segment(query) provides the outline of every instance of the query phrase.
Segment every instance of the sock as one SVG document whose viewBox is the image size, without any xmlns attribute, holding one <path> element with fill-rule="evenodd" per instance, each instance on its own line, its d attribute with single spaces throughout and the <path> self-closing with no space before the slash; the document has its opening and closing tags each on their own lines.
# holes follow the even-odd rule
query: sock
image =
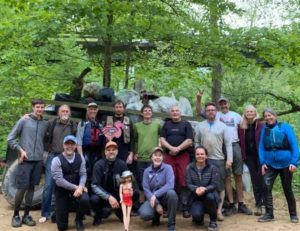
<svg viewBox="0 0 300 231">
<path fill-rule="evenodd" d="M 28 216 L 29 215 L 30 207 L 29 206 L 25 206 L 24 209 L 24 216 Z"/>
</svg>

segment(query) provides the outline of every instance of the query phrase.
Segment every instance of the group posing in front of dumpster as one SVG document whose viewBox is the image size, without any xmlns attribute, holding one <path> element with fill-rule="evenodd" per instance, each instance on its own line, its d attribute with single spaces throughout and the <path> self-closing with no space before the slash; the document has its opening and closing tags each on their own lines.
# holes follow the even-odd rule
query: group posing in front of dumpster
<svg viewBox="0 0 300 231">
<path fill-rule="evenodd" d="M 141 121 L 134 123 L 126 113 L 124 101 L 118 100 L 114 102 L 114 115 L 109 115 L 103 120 L 98 117 L 101 112 L 101 106 L 94 102 L 87 103 L 86 118 L 76 124 L 71 118 L 71 108 L 66 104 L 59 107 L 57 119 L 48 121 L 43 118 L 45 104 L 43 100 L 32 100 L 30 114 L 21 118 L 15 125 L 8 136 L 8 143 L 11 148 L 17 150 L 19 154 L 16 181 L 17 188 L 11 227 L 35 226 L 36 222 L 30 214 L 35 186 L 39 184 L 44 163 L 45 173 L 45 182 L 42 200 L 41 218 L 37 219 L 39 223 L 51 222 L 56 223 L 59 231 L 68 230 L 69 212 L 75 212 L 75 226 L 77 231 L 83 231 L 86 226 L 101 226 L 113 212 L 123 225 L 125 231 L 130 231 L 130 216 L 138 216 L 145 221 L 151 221 L 153 226 L 161 225 L 161 219 L 167 219 L 167 227 L 161 228 L 170 231 L 176 231 L 176 215 L 180 210 L 183 217 L 190 220 L 197 226 L 203 226 L 212 231 L 216 231 L 221 222 L 237 213 L 258 216 L 257 222 L 267 222 L 275 220 L 272 192 L 275 180 L 279 174 L 287 202 L 290 222 L 299 223 L 296 207 L 296 202 L 292 189 L 293 174 L 297 169 L 299 161 L 298 141 L 291 125 L 278 120 L 276 112 L 271 108 L 265 108 L 260 119 L 257 109 L 252 105 L 246 106 L 242 116 L 231 110 L 228 98 L 222 96 L 217 103 L 208 102 L 201 106 L 203 92 L 198 92 L 196 98 L 197 115 L 203 117 L 201 121 L 193 124 L 183 118 L 179 104 L 169 107 L 169 117 L 163 121 L 153 118 L 153 107 L 145 103 L 141 109 Z M 253 203 L 245 204 L 242 178 L 246 164 L 252 181 Z M 84 216 L 93 216 L 93 222 L 89 225 Z M 43 161 L 44 150 L 48 151 L 47 161 Z M 24 199 L 24 213 L 21 217 L 20 210 Z"/>
</svg>

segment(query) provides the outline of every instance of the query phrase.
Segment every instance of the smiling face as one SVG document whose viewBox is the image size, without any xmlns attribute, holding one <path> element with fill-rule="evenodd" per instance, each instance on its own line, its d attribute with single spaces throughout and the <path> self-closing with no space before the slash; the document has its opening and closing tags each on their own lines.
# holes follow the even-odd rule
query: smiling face
<svg viewBox="0 0 300 231">
<path fill-rule="evenodd" d="M 45 105 L 43 104 L 35 104 L 36 105 L 32 106 L 32 109 L 33 115 L 39 118 L 42 116 L 45 108 Z"/>
<path fill-rule="evenodd" d="M 115 160 L 118 153 L 118 151 L 117 147 L 113 146 L 109 146 L 111 147 L 107 147 L 105 150 L 105 155 L 106 159 L 110 161 L 114 161 Z"/>
<path fill-rule="evenodd" d="M 159 151 L 155 151 L 152 155 L 151 157 L 152 163 L 154 167 L 158 167 L 162 164 L 163 160 L 163 154 L 162 152 L 158 150 Z"/>
<path fill-rule="evenodd" d="M 223 112 L 224 114 L 228 112 L 229 110 L 230 105 L 228 101 L 224 100 L 221 100 L 219 103 L 222 114 Z"/>
<path fill-rule="evenodd" d="M 181 112 L 178 106 L 173 106 L 171 109 L 170 114 L 170 118 L 171 116 L 172 121 L 177 122 L 181 120 Z"/>
<path fill-rule="evenodd" d="M 276 123 L 277 119 L 277 117 L 273 114 L 269 112 L 265 112 L 264 114 L 264 118 L 265 122 L 269 125 L 272 125 Z"/>
<path fill-rule="evenodd" d="M 98 107 L 92 106 L 90 107 L 88 107 L 87 110 L 87 118 L 90 120 L 95 120 L 98 112 Z"/>
<path fill-rule="evenodd" d="M 70 108 L 66 105 L 62 105 L 62 107 L 61 105 L 58 111 L 58 115 L 61 120 L 64 121 L 68 120 L 71 114 Z"/>
<path fill-rule="evenodd" d="M 195 151 L 195 158 L 197 163 L 200 164 L 205 164 L 207 159 L 207 155 L 205 149 L 201 148 L 197 148 Z"/>
<path fill-rule="evenodd" d="M 248 120 L 253 120 L 257 115 L 257 113 L 255 109 L 256 108 L 250 107 L 246 109 L 244 113 L 245 113 L 245 118 Z"/>
<path fill-rule="evenodd" d="M 65 155 L 69 157 L 70 155 L 71 157 L 74 152 L 76 148 L 76 144 L 72 141 L 70 140 L 68 141 L 67 141 L 63 144 L 64 150 Z"/>
<path fill-rule="evenodd" d="M 152 118 L 153 113 L 151 108 L 147 107 L 145 107 L 142 112 L 141 114 L 145 120 L 148 120 Z"/>
</svg>

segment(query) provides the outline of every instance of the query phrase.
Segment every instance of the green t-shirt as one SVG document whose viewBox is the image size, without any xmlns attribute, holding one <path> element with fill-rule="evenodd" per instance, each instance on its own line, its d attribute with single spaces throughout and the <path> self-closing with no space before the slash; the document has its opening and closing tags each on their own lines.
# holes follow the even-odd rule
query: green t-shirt
<svg viewBox="0 0 300 231">
<path fill-rule="evenodd" d="M 135 124 L 134 125 L 134 130 L 135 150 L 135 154 L 138 154 L 139 157 L 138 160 L 147 161 L 151 160 L 150 159 L 150 154 L 154 147 L 158 146 L 159 137 L 161 126 L 160 127 L 160 122 L 157 120 L 153 120 L 150 124 L 146 124 L 142 121 Z"/>
</svg>

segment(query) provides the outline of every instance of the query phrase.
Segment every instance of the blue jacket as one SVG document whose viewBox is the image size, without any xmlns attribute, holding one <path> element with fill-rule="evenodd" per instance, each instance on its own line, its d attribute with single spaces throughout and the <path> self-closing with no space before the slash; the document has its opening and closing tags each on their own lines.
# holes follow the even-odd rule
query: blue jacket
<svg viewBox="0 0 300 231">
<path fill-rule="evenodd" d="M 278 122 L 274 127 L 270 128 L 265 124 L 261 131 L 261 135 L 259 145 L 259 154 L 260 164 L 263 165 L 265 164 L 272 167 L 276 169 L 280 169 L 288 167 L 291 164 L 297 167 L 299 158 L 299 151 L 298 142 L 295 134 L 292 127 L 286 123 L 281 123 L 279 128 Z M 289 148 L 287 149 L 276 149 L 278 148 L 268 149 L 266 147 L 266 142 L 270 142 L 272 144 L 267 144 L 272 146 L 276 141 L 280 135 L 278 131 L 280 131 L 284 134 L 287 139 Z M 268 130 L 269 139 L 265 139 L 266 133 L 266 127 Z"/>
<path fill-rule="evenodd" d="M 143 187 L 147 200 L 148 198 L 149 201 L 153 194 L 157 198 L 161 197 L 170 190 L 174 189 L 174 175 L 172 167 L 168 164 L 162 163 L 160 169 L 155 172 L 153 169 L 152 165 L 145 169 L 143 176 Z"/>
</svg>

